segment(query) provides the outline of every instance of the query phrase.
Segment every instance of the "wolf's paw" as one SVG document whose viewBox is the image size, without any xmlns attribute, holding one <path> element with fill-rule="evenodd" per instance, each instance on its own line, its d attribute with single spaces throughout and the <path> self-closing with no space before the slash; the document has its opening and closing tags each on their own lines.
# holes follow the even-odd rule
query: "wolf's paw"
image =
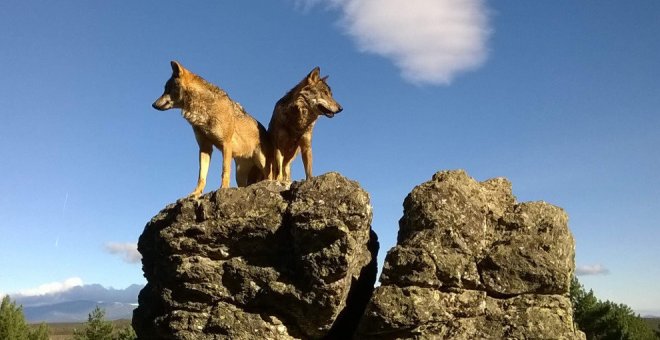
<svg viewBox="0 0 660 340">
<path fill-rule="evenodd" d="M 201 196 L 201 192 L 197 191 L 193 191 L 193 192 L 189 194 L 189 195 L 184 198 L 188 199 L 197 199 Z"/>
</svg>

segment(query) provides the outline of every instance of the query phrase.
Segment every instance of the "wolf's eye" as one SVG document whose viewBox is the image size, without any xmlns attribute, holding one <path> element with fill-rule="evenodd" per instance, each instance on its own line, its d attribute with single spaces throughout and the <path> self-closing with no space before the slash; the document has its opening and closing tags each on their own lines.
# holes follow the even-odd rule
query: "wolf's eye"
<svg viewBox="0 0 660 340">
<path fill-rule="evenodd" d="M 165 92 L 170 92 L 173 86 L 172 81 L 171 79 L 167 81 L 165 85 Z"/>
</svg>

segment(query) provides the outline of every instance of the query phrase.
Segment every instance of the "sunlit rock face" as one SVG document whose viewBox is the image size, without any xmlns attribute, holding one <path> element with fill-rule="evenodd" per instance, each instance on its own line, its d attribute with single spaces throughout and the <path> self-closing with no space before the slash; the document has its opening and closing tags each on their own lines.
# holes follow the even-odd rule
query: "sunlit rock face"
<svg viewBox="0 0 660 340">
<path fill-rule="evenodd" d="M 397 245 L 388 252 L 378 286 L 375 290 L 377 241 L 371 227 L 372 211 L 367 193 L 355 182 L 333 173 L 289 185 L 266 181 L 244 188 L 223 189 L 203 196 L 199 200 L 185 199 L 167 206 L 147 224 L 139 242 L 147 285 L 140 294 L 138 307 L 134 313 L 133 326 L 141 339 L 584 339 L 584 334 L 575 329 L 568 292 L 574 269 L 574 242 L 567 225 L 567 215 L 562 209 L 544 202 L 517 203 L 507 179 L 499 178 L 478 182 L 462 171 L 443 171 L 435 174 L 431 180 L 415 187 L 405 199 L 403 216 L 400 220 Z"/>
<path fill-rule="evenodd" d="M 567 215 L 562 209 L 544 202 L 518 203 L 512 194 L 510 182 L 500 177 L 479 183 L 462 171 L 446 171 L 436 173 L 431 180 L 414 188 L 404 201 L 404 213 L 401 219 L 397 245 L 388 252 L 380 280 L 381 286 L 376 289 L 361 322 L 356 339 L 584 339 L 584 334 L 574 329 L 571 304 L 568 296 L 569 288 L 574 269 L 574 241 L 567 225 Z"/>
<path fill-rule="evenodd" d="M 358 184 L 333 172 L 302 182 L 295 182 L 289 187 L 276 182 L 264 181 L 245 188 L 222 189 L 203 196 L 199 200 L 185 199 L 167 206 L 148 223 L 139 241 L 138 247 L 143 256 L 143 270 L 148 283 L 140 294 L 138 308 L 134 311 L 133 326 L 140 339 L 290 339 L 351 338 L 373 289 L 376 278 L 376 256 L 378 247 L 376 236 L 371 230 L 372 210 L 368 195 Z"/>
</svg>

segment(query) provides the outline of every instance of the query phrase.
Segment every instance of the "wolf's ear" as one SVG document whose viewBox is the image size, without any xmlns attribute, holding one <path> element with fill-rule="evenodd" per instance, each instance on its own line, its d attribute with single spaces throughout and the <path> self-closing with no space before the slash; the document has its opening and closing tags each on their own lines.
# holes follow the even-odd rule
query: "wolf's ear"
<svg viewBox="0 0 660 340">
<path fill-rule="evenodd" d="M 176 61 L 171 61 L 171 65 L 174 77 L 180 77 L 183 73 L 185 69 L 184 70 L 183 66 Z"/>
<path fill-rule="evenodd" d="M 308 74 L 307 79 L 308 82 L 313 83 L 318 82 L 320 79 L 320 68 L 317 66 Z"/>
</svg>

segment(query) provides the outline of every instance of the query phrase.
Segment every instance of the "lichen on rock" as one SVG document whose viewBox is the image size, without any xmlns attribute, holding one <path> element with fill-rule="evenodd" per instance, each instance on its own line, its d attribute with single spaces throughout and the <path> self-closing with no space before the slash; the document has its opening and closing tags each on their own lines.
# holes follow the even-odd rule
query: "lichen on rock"
<svg viewBox="0 0 660 340">
<path fill-rule="evenodd" d="M 574 241 L 567 225 L 567 215 L 562 209 L 544 202 L 517 203 L 512 193 L 510 183 L 502 177 L 479 183 L 461 170 L 437 172 L 431 180 L 415 187 L 406 198 L 396 246 L 388 252 L 380 280 L 382 285 L 376 289 L 359 327 L 356 339 L 582 339 L 585 335 L 574 327 L 568 292 L 574 269 Z"/>
<path fill-rule="evenodd" d="M 574 242 L 567 225 L 569 219 L 562 209 L 544 202 L 517 202 L 506 179 L 499 178 L 478 182 L 461 170 L 437 172 L 429 181 L 414 188 L 404 201 L 404 213 L 399 222 L 397 245 L 388 252 L 380 279 L 381 285 L 375 289 L 377 241 L 371 226 L 372 211 L 368 195 L 358 184 L 334 172 L 288 186 L 275 182 L 264 181 L 245 188 L 224 189 L 202 196 L 199 200 L 184 199 L 167 206 L 147 224 L 137 247 L 143 256 L 143 270 L 148 283 L 139 295 L 139 307 L 134 311 L 133 326 L 140 339 L 574 339 L 584 339 L 584 334 L 575 328 L 568 291 L 574 268 Z"/>
<path fill-rule="evenodd" d="M 148 283 L 139 295 L 139 306 L 134 313 L 133 325 L 140 339 L 317 339 L 332 335 L 346 338 L 352 336 L 373 288 L 376 277 L 376 257 L 378 246 L 375 233 L 371 231 L 372 212 L 368 195 L 358 184 L 335 173 L 331 173 L 303 182 L 294 182 L 290 188 L 276 182 L 261 182 L 246 188 L 222 189 L 203 196 L 198 200 L 184 199 L 166 207 L 148 223 L 139 241 L 138 248 L 143 256 L 143 270 Z"/>
</svg>

